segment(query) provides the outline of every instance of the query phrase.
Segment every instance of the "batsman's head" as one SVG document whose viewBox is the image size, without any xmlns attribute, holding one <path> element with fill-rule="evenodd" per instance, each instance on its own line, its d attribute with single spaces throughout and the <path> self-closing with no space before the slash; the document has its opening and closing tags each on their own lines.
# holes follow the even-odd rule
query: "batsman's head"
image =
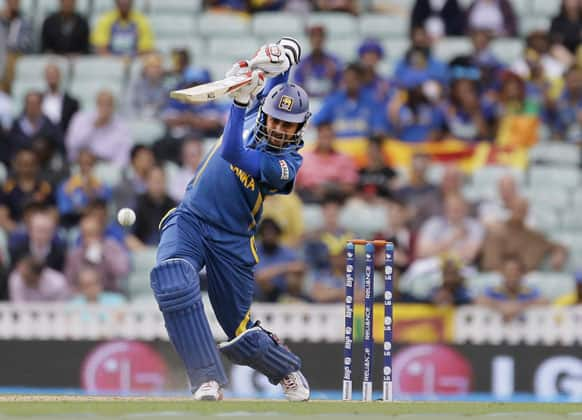
<svg viewBox="0 0 582 420">
<path fill-rule="evenodd" d="M 291 83 L 282 83 L 272 88 L 263 101 L 258 117 L 256 136 L 257 148 L 266 150 L 275 153 L 280 153 L 289 150 L 297 150 L 303 146 L 303 132 L 306 124 L 311 115 L 309 111 L 309 99 L 307 93 L 298 85 Z"/>
</svg>

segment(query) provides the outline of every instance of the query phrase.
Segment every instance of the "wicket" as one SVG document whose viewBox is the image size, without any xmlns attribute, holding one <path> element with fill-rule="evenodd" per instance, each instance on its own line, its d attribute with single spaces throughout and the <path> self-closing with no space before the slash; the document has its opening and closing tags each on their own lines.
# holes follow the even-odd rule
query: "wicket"
<svg viewBox="0 0 582 420">
<path fill-rule="evenodd" d="M 384 315 L 383 360 L 383 382 L 382 401 L 392 401 L 392 325 L 393 313 L 392 306 L 393 284 L 392 280 L 393 270 L 393 257 L 394 247 L 391 242 L 380 240 L 371 241 L 356 239 L 347 242 L 346 249 L 345 309 L 344 348 L 344 366 L 342 400 L 347 401 L 352 400 L 352 366 L 354 295 L 355 253 L 357 244 L 365 246 L 364 299 L 363 367 L 362 401 L 372 401 L 373 388 L 372 375 L 374 336 L 373 331 L 374 276 L 374 255 L 376 246 L 385 248 L 384 277 Z"/>
</svg>

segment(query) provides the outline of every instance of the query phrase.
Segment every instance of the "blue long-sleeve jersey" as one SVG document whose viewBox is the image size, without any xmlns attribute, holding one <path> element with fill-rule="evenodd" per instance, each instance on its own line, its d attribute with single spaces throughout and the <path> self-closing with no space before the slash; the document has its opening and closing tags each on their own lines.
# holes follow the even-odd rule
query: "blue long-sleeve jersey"
<svg viewBox="0 0 582 420">
<path fill-rule="evenodd" d="M 248 236 L 254 235 L 255 228 L 261 216 L 264 197 L 270 194 L 287 194 L 292 190 L 296 174 L 302 164 L 302 158 L 297 151 L 290 151 L 279 154 L 274 154 L 252 148 L 256 129 L 256 121 L 261 100 L 275 85 L 288 81 L 288 72 L 268 80 L 262 93 L 251 107 L 247 108 L 232 104 L 228 120 L 222 136 L 201 163 L 188 187 L 180 208 L 193 212 L 199 218 L 232 234 Z"/>
</svg>

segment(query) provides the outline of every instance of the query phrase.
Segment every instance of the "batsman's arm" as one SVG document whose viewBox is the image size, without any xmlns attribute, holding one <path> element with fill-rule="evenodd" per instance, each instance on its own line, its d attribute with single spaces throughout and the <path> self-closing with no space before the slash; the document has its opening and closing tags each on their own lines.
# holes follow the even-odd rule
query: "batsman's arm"
<svg viewBox="0 0 582 420">
<path fill-rule="evenodd" d="M 223 139 L 220 151 L 222 158 L 246 172 L 253 177 L 260 177 L 260 165 L 261 153 L 255 150 L 245 148 L 243 144 L 243 133 L 244 121 L 247 108 L 234 102 L 231 106 L 229 117 L 223 133 Z"/>
</svg>

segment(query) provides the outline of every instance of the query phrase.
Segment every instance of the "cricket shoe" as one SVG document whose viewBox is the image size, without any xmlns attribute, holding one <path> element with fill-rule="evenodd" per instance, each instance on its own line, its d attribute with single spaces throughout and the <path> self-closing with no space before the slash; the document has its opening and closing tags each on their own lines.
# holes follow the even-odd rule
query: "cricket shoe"
<svg viewBox="0 0 582 420">
<path fill-rule="evenodd" d="M 288 401 L 308 401 L 310 396 L 310 391 L 309 386 L 306 379 L 300 371 L 296 371 L 289 374 L 282 379 L 280 383 L 283 389 L 285 396 Z"/>
<path fill-rule="evenodd" d="M 223 399 L 223 391 L 220 385 L 216 381 L 212 380 L 201 384 L 199 388 L 194 392 L 193 396 L 195 400 L 200 401 L 218 401 Z"/>
</svg>

